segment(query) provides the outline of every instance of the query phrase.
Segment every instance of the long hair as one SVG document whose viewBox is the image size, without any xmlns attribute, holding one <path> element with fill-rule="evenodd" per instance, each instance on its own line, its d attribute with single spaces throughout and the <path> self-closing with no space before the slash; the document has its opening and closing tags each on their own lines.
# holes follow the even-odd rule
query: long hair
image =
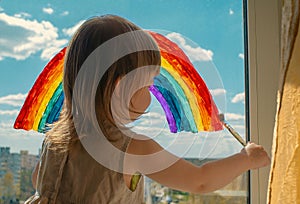
<svg viewBox="0 0 300 204">
<path fill-rule="evenodd" d="M 106 16 L 95 17 L 88 20 L 84 23 L 81 26 L 73 36 L 68 46 L 65 60 L 63 80 L 63 86 L 65 97 L 62 111 L 59 120 L 54 124 L 53 124 L 51 129 L 46 135 L 46 141 L 51 142 L 52 146 L 57 150 L 64 151 L 68 150 L 72 141 L 79 140 L 74 125 L 72 111 L 72 97 L 75 81 L 82 65 L 87 58 L 96 48 L 112 38 L 125 33 L 142 29 L 125 19 L 114 15 L 104 15 Z M 156 72 L 160 65 L 160 52 L 155 42 L 148 33 L 144 32 L 146 37 L 149 39 L 146 43 L 151 43 L 154 49 L 132 53 L 125 56 L 118 60 L 113 64 L 112 64 L 101 79 L 97 89 L 95 101 L 95 108 L 99 125 L 108 140 L 113 140 L 113 138 L 109 136 L 105 128 L 104 122 L 108 122 L 111 126 L 116 126 L 111 109 L 111 99 L 117 83 L 119 79 L 120 79 L 130 72 L 137 68 L 149 65 L 155 65 L 155 68 L 149 72 L 148 77 L 152 74 L 150 72 Z M 131 83 L 122 88 L 125 89 L 129 89 L 135 87 L 132 85 L 142 84 L 145 76 L 137 75 Z M 142 39 L 139 42 L 136 43 L 145 43 Z M 128 101 L 124 101 L 125 107 L 128 103 Z M 113 48 L 112 50 L 107 50 L 107 52 L 113 52 Z"/>
</svg>

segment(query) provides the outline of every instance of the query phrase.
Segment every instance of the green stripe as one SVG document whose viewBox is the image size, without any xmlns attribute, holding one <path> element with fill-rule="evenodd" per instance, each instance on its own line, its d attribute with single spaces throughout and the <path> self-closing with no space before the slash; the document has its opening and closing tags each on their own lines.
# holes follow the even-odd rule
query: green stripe
<svg viewBox="0 0 300 204">
<path fill-rule="evenodd" d="M 62 92 L 62 82 L 61 82 L 55 91 L 53 95 L 47 105 L 46 110 L 45 110 L 41 119 L 39 123 L 38 130 L 38 132 L 44 133 L 45 131 L 45 126 L 47 119 L 53 108 L 53 107 L 57 101 Z"/>
<path fill-rule="evenodd" d="M 183 90 L 176 80 L 176 79 L 173 78 L 166 69 L 162 68 L 160 72 L 160 74 L 164 76 L 170 83 L 175 91 L 184 113 L 190 126 L 192 132 L 196 133 L 198 130 L 195 122 L 194 117 L 191 110 L 189 102 Z"/>
</svg>

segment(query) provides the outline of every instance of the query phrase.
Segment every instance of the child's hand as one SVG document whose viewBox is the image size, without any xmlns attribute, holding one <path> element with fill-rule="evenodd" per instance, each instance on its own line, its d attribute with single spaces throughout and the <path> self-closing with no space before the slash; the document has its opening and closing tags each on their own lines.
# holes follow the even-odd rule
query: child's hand
<svg viewBox="0 0 300 204">
<path fill-rule="evenodd" d="M 250 142 L 241 150 L 241 154 L 244 154 L 247 158 L 249 162 L 250 168 L 251 169 L 255 169 L 266 166 L 270 164 L 270 159 L 267 153 L 262 146 L 251 142 Z"/>
</svg>

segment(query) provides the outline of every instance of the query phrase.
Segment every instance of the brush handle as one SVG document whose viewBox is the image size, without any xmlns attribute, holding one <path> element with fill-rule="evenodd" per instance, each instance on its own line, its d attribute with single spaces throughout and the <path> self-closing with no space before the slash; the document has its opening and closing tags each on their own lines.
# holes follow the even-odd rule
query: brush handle
<svg viewBox="0 0 300 204">
<path fill-rule="evenodd" d="M 246 142 L 239 134 L 239 133 L 234 130 L 228 123 L 224 122 L 223 123 L 224 125 L 233 136 L 245 147 L 247 143 Z"/>
</svg>

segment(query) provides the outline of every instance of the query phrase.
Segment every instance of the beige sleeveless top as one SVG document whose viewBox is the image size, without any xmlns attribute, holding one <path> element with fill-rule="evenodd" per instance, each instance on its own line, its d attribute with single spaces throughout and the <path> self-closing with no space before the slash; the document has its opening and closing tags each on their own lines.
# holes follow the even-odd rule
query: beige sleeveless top
<svg viewBox="0 0 300 204">
<path fill-rule="evenodd" d="M 68 152 L 63 153 L 59 153 L 49 149 L 50 144 L 44 143 L 40 160 L 40 167 L 38 172 L 37 187 L 37 192 L 24 203 L 29 204 L 62 204 L 72 203 L 85 204 L 139 204 L 143 203 L 144 189 L 143 191 L 144 182 L 142 176 L 139 182 L 136 189 L 133 193 L 126 185 L 122 174 L 106 168 L 93 159 L 87 152 L 82 145 L 80 141 L 76 141 Z M 120 142 L 122 151 L 126 150 L 129 138 L 123 136 Z"/>
</svg>

